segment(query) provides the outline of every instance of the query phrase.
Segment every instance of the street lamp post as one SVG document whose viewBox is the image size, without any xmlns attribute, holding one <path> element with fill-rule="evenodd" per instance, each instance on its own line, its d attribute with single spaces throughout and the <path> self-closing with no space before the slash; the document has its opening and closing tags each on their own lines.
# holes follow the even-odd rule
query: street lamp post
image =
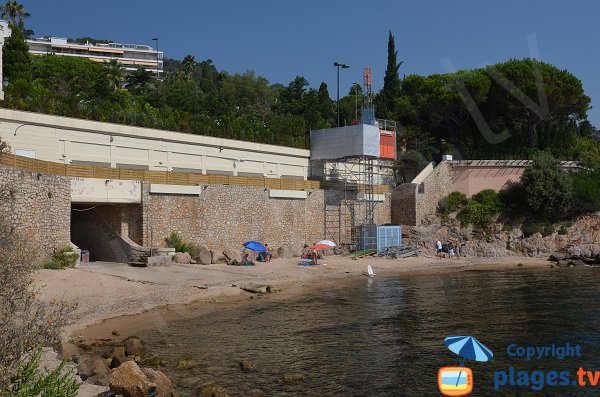
<svg viewBox="0 0 600 397">
<path fill-rule="evenodd" d="M 160 38 L 156 37 L 151 40 L 155 41 L 156 49 L 156 59 L 157 61 L 156 70 L 157 80 L 159 77 L 159 56 L 158 39 Z"/>
<path fill-rule="evenodd" d="M 355 102 L 355 120 L 359 121 L 358 120 L 358 84 L 356 81 L 354 84 Z"/>
<path fill-rule="evenodd" d="M 340 63 L 336 61 L 333 65 L 335 66 L 333 67 L 337 67 L 337 127 L 341 126 L 340 125 L 340 121 L 339 102 L 339 75 L 340 67 L 344 69 L 348 69 L 350 66 L 346 64 Z"/>
</svg>

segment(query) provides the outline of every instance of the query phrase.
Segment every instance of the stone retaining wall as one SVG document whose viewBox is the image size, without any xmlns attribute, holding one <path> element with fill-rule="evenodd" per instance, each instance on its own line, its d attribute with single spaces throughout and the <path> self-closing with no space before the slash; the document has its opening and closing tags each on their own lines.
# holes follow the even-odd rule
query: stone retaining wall
<svg viewBox="0 0 600 397">
<path fill-rule="evenodd" d="M 398 186 L 392 193 L 392 203 L 391 218 L 393 224 L 419 225 L 426 216 L 435 213 L 439 200 L 445 197 L 453 191 L 452 176 L 452 166 L 450 161 L 442 161 L 421 184 L 416 184 L 411 183 Z"/>
<path fill-rule="evenodd" d="M 264 241 L 274 247 L 288 245 L 301 248 L 304 243 L 310 243 L 322 239 L 324 227 L 324 190 L 309 190 L 306 199 L 291 199 L 269 198 L 269 192 L 265 188 L 219 185 L 206 185 L 199 196 L 168 194 L 149 194 L 149 183 L 144 183 L 142 194 L 143 222 L 143 246 L 164 246 L 166 237 L 173 231 L 179 232 L 184 241 L 207 245 L 212 248 L 229 246 L 240 247 L 243 242 L 250 240 Z"/>
<path fill-rule="evenodd" d="M 23 233 L 31 242 L 34 249 L 38 249 L 41 257 L 49 256 L 56 247 L 67 245 L 70 241 L 71 202 L 70 197 L 70 178 L 39 173 L 33 173 L 17 169 L 0 167 L 0 197 L 2 216 L 13 227 L 18 231 Z"/>
</svg>

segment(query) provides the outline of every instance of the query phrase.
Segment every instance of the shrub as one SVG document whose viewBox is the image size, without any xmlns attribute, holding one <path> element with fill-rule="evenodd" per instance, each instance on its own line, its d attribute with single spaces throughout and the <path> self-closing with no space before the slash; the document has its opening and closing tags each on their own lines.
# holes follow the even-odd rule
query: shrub
<svg viewBox="0 0 600 397">
<path fill-rule="evenodd" d="M 573 185 L 570 177 L 561 167 L 559 162 L 549 154 L 542 152 L 535 155 L 531 165 L 526 168 L 521 179 L 526 195 L 526 201 L 529 207 L 542 218 L 550 220 L 555 219 L 562 215 L 571 208 L 573 197 Z"/>
<path fill-rule="evenodd" d="M 496 213 L 500 212 L 503 208 L 503 204 L 500 198 L 499 193 L 492 189 L 485 189 L 474 195 L 472 199 L 480 203 L 487 209 L 492 213 Z"/>
<path fill-rule="evenodd" d="M 180 235 L 176 232 L 172 232 L 165 240 L 167 246 L 171 248 L 175 248 L 176 252 L 185 252 L 189 253 L 192 257 L 196 256 L 198 252 L 198 246 L 192 243 L 188 243 L 184 242 Z"/>
<path fill-rule="evenodd" d="M 0 322 L 0 378 L 0 396 L 26 396 L 30 394 L 6 392 L 7 385 L 11 384 L 11 379 L 21 379 L 21 383 L 25 384 L 24 379 L 33 379 L 24 372 L 32 367 L 31 360 L 41 347 L 58 343 L 60 329 L 65 323 L 69 308 L 58 302 L 43 302 L 38 299 L 34 288 L 32 274 L 36 267 L 36 251 L 18 230 L 14 230 L 6 221 L 11 205 L 6 205 L 4 197 L 0 197 L 0 312 L 2 314 Z M 30 395 L 40 396 L 63 395 L 43 392 Z M 7 191 L 4 185 L 0 191 Z"/>
<path fill-rule="evenodd" d="M 543 228 L 542 235 L 544 237 L 552 235 L 555 231 L 555 229 L 553 225 L 549 224 L 545 224 Z"/>
<path fill-rule="evenodd" d="M 516 217 L 526 212 L 527 206 L 525 198 L 525 190 L 521 184 L 513 184 L 507 188 L 502 190 L 498 193 L 498 197 L 501 202 L 502 207 L 504 215 L 511 217 Z"/>
<path fill-rule="evenodd" d="M 42 373 L 40 371 L 40 359 L 42 350 L 38 348 L 38 351 L 32 355 L 31 359 L 27 360 L 20 365 L 16 374 L 10 379 L 10 383 L 3 388 L 1 395 L 5 396 L 24 397 L 76 397 L 80 386 L 73 376 L 73 371 L 63 373 L 65 362 L 63 361 L 58 367 L 51 371 Z"/>
<path fill-rule="evenodd" d="M 587 211 L 591 212 L 600 211 L 600 167 L 599 169 L 588 171 L 583 171 L 572 173 L 571 176 L 573 183 L 574 193 L 573 208 L 574 212 L 578 212 Z"/>
<path fill-rule="evenodd" d="M 477 201 L 471 200 L 466 206 L 458 215 L 457 218 L 463 225 L 472 225 L 478 228 L 483 228 L 489 225 L 493 220 L 495 212 L 491 211 L 488 207 Z"/>
<path fill-rule="evenodd" d="M 568 234 L 568 230 L 566 226 L 565 228 L 565 225 L 561 225 L 558 231 L 559 236 L 560 235 L 564 235 Z"/>
<path fill-rule="evenodd" d="M 74 250 L 69 246 L 64 246 L 58 248 L 55 250 L 51 259 L 43 263 L 43 267 L 46 269 L 61 269 L 70 268 L 74 267 L 78 259 L 78 256 L 74 254 Z"/>
<path fill-rule="evenodd" d="M 527 224 L 523 224 L 522 229 L 524 237 L 529 237 L 536 233 L 543 233 L 544 229 L 543 225 L 535 223 L 531 223 Z"/>
<path fill-rule="evenodd" d="M 455 191 L 449 194 L 448 196 L 441 199 L 438 204 L 438 212 L 442 214 L 448 214 L 452 212 L 456 211 L 464 207 L 469 201 L 465 194 L 460 192 Z"/>
</svg>

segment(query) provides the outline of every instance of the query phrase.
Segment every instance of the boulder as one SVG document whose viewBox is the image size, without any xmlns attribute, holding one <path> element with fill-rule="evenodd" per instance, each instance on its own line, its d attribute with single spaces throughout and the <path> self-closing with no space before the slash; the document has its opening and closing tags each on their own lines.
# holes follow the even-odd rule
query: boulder
<svg viewBox="0 0 600 397">
<path fill-rule="evenodd" d="M 125 348 L 121 346 L 117 347 L 116 347 L 109 353 L 108 358 L 110 358 L 111 359 L 110 368 L 116 368 L 126 362 L 134 359 L 131 357 L 126 357 L 125 352 Z"/>
<path fill-rule="evenodd" d="M 190 264 L 192 260 L 191 255 L 187 252 L 177 252 L 175 255 L 175 262 L 181 264 Z"/>
<path fill-rule="evenodd" d="M 124 343 L 124 350 L 126 355 L 129 356 L 141 356 L 143 352 L 142 343 L 140 339 L 138 338 L 129 338 L 131 339 L 127 339 Z"/>
<path fill-rule="evenodd" d="M 242 256 L 241 255 L 241 250 L 237 249 L 234 248 L 230 246 L 226 246 L 223 250 L 223 254 L 229 262 L 233 261 L 234 260 L 241 261 Z"/>
<path fill-rule="evenodd" d="M 208 385 L 210 386 L 205 386 L 201 388 L 199 396 L 202 397 L 230 397 L 229 391 L 226 389 L 219 386 L 213 385 Z"/>
<path fill-rule="evenodd" d="M 207 265 L 211 264 L 212 259 L 212 255 L 210 249 L 205 245 L 200 245 L 198 248 L 198 252 L 195 258 L 194 258 L 197 263 L 203 265 Z"/>
<path fill-rule="evenodd" d="M 278 257 L 285 258 L 292 258 L 294 255 L 294 253 L 292 249 L 289 245 L 285 245 L 277 249 Z"/>
<path fill-rule="evenodd" d="M 143 368 L 142 371 L 147 377 L 150 382 L 156 384 L 156 397 L 174 397 L 174 387 L 172 382 L 165 374 L 160 371 L 155 370 L 150 368 Z"/>
<path fill-rule="evenodd" d="M 122 364 L 112 372 L 109 383 L 110 391 L 116 394 L 121 394 L 125 397 L 141 397 L 152 396 L 156 394 L 157 390 L 156 384 L 152 383 L 136 363 L 132 361 L 129 361 Z"/>
<path fill-rule="evenodd" d="M 227 259 L 223 253 L 223 251 L 218 249 L 214 249 L 216 250 L 211 250 L 211 262 L 212 264 L 223 263 L 227 263 Z"/>
<path fill-rule="evenodd" d="M 108 366 L 105 362 L 105 360 L 100 357 L 92 357 L 87 359 L 80 363 L 77 369 L 77 375 L 84 381 L 97 375 L 102 375 L 106 376 L 109 370 Z"/>
</svg>

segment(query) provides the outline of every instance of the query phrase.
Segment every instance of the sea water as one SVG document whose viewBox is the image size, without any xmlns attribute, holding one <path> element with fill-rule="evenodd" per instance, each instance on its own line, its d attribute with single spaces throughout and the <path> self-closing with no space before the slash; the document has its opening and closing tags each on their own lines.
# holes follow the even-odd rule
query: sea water
<svg viewBox="0 0 600 397">
<path fill-rule="evenodd" d="M 251 389 L 261 389 L 269 396 L 439 396 L 437 379 L 439 367 L 460 366 L 460 357 L 447 349 L 443 342 L 446 336 L 472 335 L 494 352 L 494 359 L 485 363 L 467 361 L 463 364 L 473 370 L 474 396 L 585 396 L 600 395 L 600 387 L 552 386 L 544 384 L 541 389 L 525 384 L 494 388 L 494 377 L 501 371 L 525 371 L 528 376 L 534 371 L 569 371 L 572 379 L 577 379 L 577 369 L 600 370 L 600 268 L 538 269 L 517 268 L 509 271 L 474 271 L 382 278 L 366 278 L 338 288 L 313 291 L 292 299 L 280 300 L 254 300 L 246 305 L 223 309 L 215 314 L 173 322 L 142 336 L 150 352 L 164 358 L 166 364 L 161 368 L 175 381 L 180 396 L 196 396 L 202 385 L 213 383 L 229 390 L 231 396 L 244 396 Z M 567 343 L 580 346 L 581 355 L 577 357 L 548 357 L 529 359 L 508 355 L 507 346 L 563 346 Z M 286 385 L 281 378 L 287 373 L 302 373 L 305 380 Z M 177 360 L 192 358 L 198 365 L 188 370 L 176 369 Z M 256 371 L 243 372 L 238 364 L 246 358 L 256 365 Z"/>
</svg>

